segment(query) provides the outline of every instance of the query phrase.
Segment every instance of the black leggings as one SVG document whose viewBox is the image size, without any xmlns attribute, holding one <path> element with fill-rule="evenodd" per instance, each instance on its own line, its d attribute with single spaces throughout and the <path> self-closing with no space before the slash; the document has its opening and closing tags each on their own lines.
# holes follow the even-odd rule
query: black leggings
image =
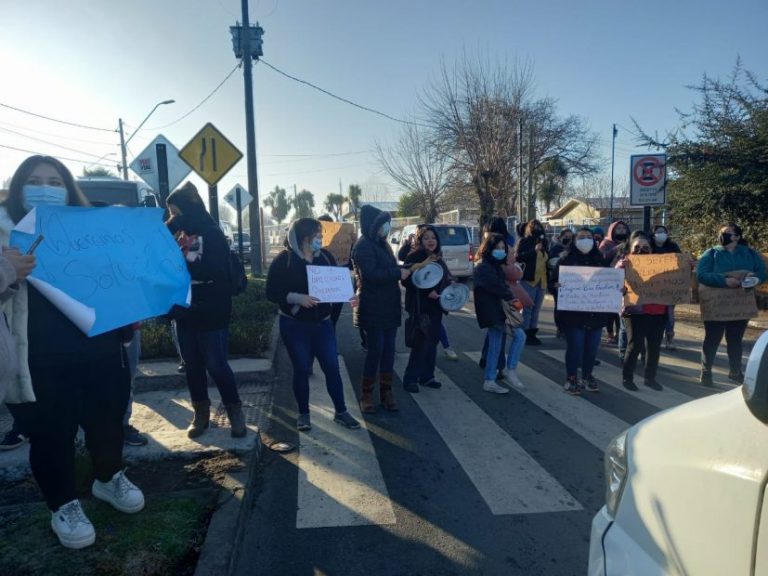
<svg viewBox="0 0 768 576">
<path fill-rule="evenodd" d="M 705 336 L 702 348 L 702 371 L 711 371 L 719 345 L 724 333 L 726 339 L 729 368 L 732 373 L 740 373 L 742 364 L 742 341 L 749 320 L 734 320 L 732 321 L 705 321 Z"/>
<path fill-rule="evenodd" d="M 651 380 L 656 377 L 660 354 L 661 345 L 667 321 L 666 313 L 662 315 L 641 314 L 624 316 L 624 321 L 627 333 L 628 342 L 623 367 L 623 379 L 632 380 L 638 356 L 645 348 L 645 370 L 644 375 L 645 379 Z"/>
</svg>

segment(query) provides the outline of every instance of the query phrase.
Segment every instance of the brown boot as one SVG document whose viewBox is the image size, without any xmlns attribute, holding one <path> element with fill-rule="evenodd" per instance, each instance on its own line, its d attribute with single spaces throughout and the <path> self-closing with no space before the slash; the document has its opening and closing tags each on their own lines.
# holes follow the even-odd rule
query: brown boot
<svg viewBox="0 0 768 576">
<path fill-rule="evenodd" d="M 379 375 L 380 397 L 381 402 L 387 411 L 396 411 L 399 409 L 394 397 L 392 390 L 392 381 L 393 377 L 392 373 L 383 373 Z"/>
<path fill-rule="evenodd" d="M 362 383 L 362 392 L 360 400 L 360 408 L 363 413 L 372 414 L 376 412 L 373 402 L 373 391 L 375 384 L 375 379 L 371 378 L 365 378 L 364 376 Z"/>
<path fill-rule="evenodd" d="M 194 417 L 187 430 L 187 434 L 189 438 L 196 438 L 203 434 L 209 426 L 210 418 L 210 407 L 211 405 L 209 400 L 198 402 L 191 402 L 194 410 Z"/>
</svg>

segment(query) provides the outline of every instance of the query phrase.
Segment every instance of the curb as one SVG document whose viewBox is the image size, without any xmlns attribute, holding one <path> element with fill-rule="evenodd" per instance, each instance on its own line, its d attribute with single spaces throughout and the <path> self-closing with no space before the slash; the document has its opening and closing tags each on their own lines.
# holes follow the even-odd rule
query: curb
<svg viewBox="0 0 768 576">
<path fill-rule="evenodd" d="M 261 440 L 261 434 L 257 432 L 255 446 L 247 456 L 247 464 L 244 469 L 227 475 L 218 500 L 218 506 L 212 515 L 194 572 L 195 576 L 229 576 L 236 565 L 243 538 L 247 513 L 252 507 L 254 492 L 250 489 L 263 454 L 264 446 Z M 275 317 L 266 357 L 271 360 L 271 369 L 264 373 L 272 378 L 276 373 L 276 363 L 279 340 L 279 317 Z"/>
</svg>

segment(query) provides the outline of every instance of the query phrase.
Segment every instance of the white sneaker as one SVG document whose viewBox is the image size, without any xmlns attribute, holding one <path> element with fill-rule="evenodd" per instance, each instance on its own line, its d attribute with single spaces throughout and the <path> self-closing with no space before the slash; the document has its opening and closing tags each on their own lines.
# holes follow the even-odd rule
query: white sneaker
<svg viewBox="0 0 768 576">
<path fill-rule="evenodd" d="M 445 356 L 449 359 L 451 360 L 458 361 L 459 359 L 458 355 L 457 354 L 454 350 L 450 348 L 446 348 L 444 351 Z"/>
<path fill-rule="evenodd" d="M 145 504 L 143 492 L 129 480 L 122 470 L 115 474 L 111 480 L 107 482 L 102 482 L 98 480 L 94 480 L 92 491 L 93 496 L 109 503 L 117 510 L 126 513 L 136 513 L 143 509 Z"/>
<path fill-rule="evenodd" d="M 79 500 L 75 499 L 63 505 L 56 511 L 52 513 L 51 522 L 51 528 L 57 536 L 60 542 L 64 547 L 74 549 L 80 549 L 92 545 L 95 541 L 95 531 L 93 525 L 85 515 L 81 507 Z"/>
<path fill-rule="evenodd" d="M 515 369 L 510 369 L 508 368 L 504 370 L 504 381 L 510 386 L 520 389 L 524 389 L 524 385 L 518 376 Z"/>
<path fill-rule="evenodd" d="M 509 390 L 505 387 L 501 386 L 492 380 L 485 380 L 483 384 L 483 390 L 487 392 L 498 394 L 508 394 Z"/>
</svg>

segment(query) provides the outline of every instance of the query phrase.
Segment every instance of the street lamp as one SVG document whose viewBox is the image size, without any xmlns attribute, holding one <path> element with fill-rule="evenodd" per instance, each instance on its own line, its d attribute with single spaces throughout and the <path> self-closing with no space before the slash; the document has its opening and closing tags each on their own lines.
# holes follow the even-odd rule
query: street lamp
<svg viewBox="0 0 768 576">
<path fill-rule="evenodd" d="M 176 100 L 170 99 L 158 102 L 142 121 L 136 129 L 129 137 L 126 141 L 124 137 L 123 122 L 121 118 L 119 120 L 119 128 L 121 144 L 122 164 L 123 179 L 128 180 L 127 164 L 126 157 L 126 151 L 127 145 L 136 134 L 156 110 L 159 106 L 174 103 Z"/>
</svg>

